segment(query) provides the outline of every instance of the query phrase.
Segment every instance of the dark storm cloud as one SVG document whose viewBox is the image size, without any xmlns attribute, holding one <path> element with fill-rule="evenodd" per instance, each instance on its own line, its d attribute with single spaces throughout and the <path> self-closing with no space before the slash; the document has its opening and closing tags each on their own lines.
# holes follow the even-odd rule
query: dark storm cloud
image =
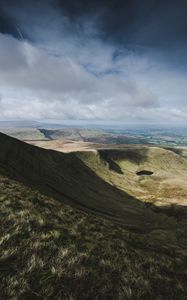
<svg viewBox="0 0 187 300">
<path fill-rule="evenodd" d="M 184 60 L 187 48 L 187 20 L 186 16 L 187 6 L 187 1 L 183 0 L 128 0 L 96 0 L 92 1 L 82 0 L 36 0 L 30 0 L 26 1 L 20 0 L 15 1 L 5 0 L 1 0 L 2 13 L 1 14 L 0 28 L 1 32 L 11 33 L 15 36 L 20 37 L 17 27 L 21 26 L 26 23 L 32 22 L 32 17 L 35 22 L 42 26 L 51 27 L 47 18 L 47 11 L 51 9 L 58 11 L 59 18 L 65 16 L 68 21 L 68 29 L 76 34 L 83 34 L 86 25 L 84 25 L 85 21 L 92 20 L 95 22 L 94 26 L 97 27 L 97 34 L 104 42 L 109 43 L 116 44 L 127 49 L 139 52 L 154 51 L 159 51 L 164 58 L 173 63 L 182 65 L 187 64 Z M 35 38 L 30 25 L 30 32 L 27 31 L 28 36 Z"/>
<path fill-rule="evenodd" d="M 186 33 L 187 23 L 186 16 L 187 2 L 182 0 L 178 1 L 160 0 L 111 0 L 97 0 L 93 1 L 83 0 L 13 0 L 0 0 L 0 118 L 38 118 L 75 119 L 152 120 L 174 120 L 187 117 L 187 81 L 186 77 L 187 65 L 186 59 L 187 41 Z"/>
<path fill-rule="evenodd" d="M 120 44 L 126 47 L 126 44 L 144 47 L 155 47 L 170 50 L 168 47 L 172 47 L 176 48 L 177 45 L 187 45 L 187 20 L 186 16 L 187 6 L 187 1 L 183 0 L 136 0 L 99 0 L 92 1 L 78 0 L 79 1 L 69 0 L 62 1 L 56 1 L 61 9 L 62 13 L 64 12 L 73 19 L 95 15 L 100 14 L 100 17 L 98 25 L 102 33 L 103 38 Z"/>
<path fill-rule="evenodd" d="M 14 22 L 11 21 L 8 16 L 1 11 L 0 12 L 0 32 L 4 34 L 10 34 L 16 37 L 18 36 L 16 30 L 15 31 L 15 26 Z"/>
</svg>

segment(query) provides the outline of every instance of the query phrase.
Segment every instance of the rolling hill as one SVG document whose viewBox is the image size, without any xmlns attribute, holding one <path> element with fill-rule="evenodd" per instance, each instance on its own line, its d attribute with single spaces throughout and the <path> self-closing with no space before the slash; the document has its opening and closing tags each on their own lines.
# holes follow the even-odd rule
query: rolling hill
<svg viewBox="0 0 187 300">
<path fill-rule="evenodd" d="M 183 151 L 179 149 L 166 149 L 155 147 L 136 146 L 128 147 L 117 149 L 100 150 L 97 152 L 91 154 L 85 153 L 80 154 L 80 158 L 102 179 L 110 183 L 119 189 L 124 191 L 132 196 L 137 198 L 142 201 L 148 203 L 153 203 L 158 207 L 163 206 L 178 205 L 187 206 L 187 189 L 186 185 L 187 173 L 187 161 Z M 147 176 L 137 176 L 142 174 L 148 172 Z"/>
<path fill-rule="evenodd" d="M 159 156 L 157 149 L 138 148 L 133 150 L 102 150 L 95 152 L 76 152 L 66 154 L 51 150 L 42 149 L 25 143 L 0 133 L 0 183 L 1 219 L 2 223 L 1 232 L 1 254 L 0 259 L 2 299 L 165 299 L 186 299 L 186 271 L 185 267 L 186 255 L 186 222 L 183 214 L 169 214 L 165 209 L 165 205 L 169 210 L 171 202 L 164 203 L 164 209 L 152 201 L 152 205 L 147 205 L 143 199 L 137 197 L 139 184 L 135 185 L 134 196 L 129 186 L 141 178 L 135 173 L 143 169 L 153 170 L 153 176 L 164 176 L 172 160 L 173 164 L 170 170 L 178 174 L 180 178 L 186 174 L 186 160 L 181 156 L 169 150 L 160 149 Z M 175 203 L 176 208 L 185 211 L 184 203 Z M 151 168 L 153 161 L 155 166 Z"/>
<path fill-rule="evenodd" d="M 60 200 L 78 207 L 83 210 L 88 210 L 103 215 L 129 227 L 133 227 L 137 230 L 148 230 L 159 226 L 160 228 L 170 226 L 170 220 L 158 215 L 149 209 L 145 209 L 145 205 L 134 197 L 112 185 L 99 176 L 86 164 L 84 159 L 80 159 L 80 156 L 85 158 L 89 157 L 89 161 L 92 162 L 96 155 L 92 152 L 84 153 L 62 153 L 51 150 L 47 150 L 30 145 L 9 137 L 5 135 L 1 135 L 0 167 L 6 176 L 7 174 L 13 178 L 37 188 L 49 195 L 54 196 Z M 100 166 L 103 170 L 104 159 L 103 161 L 98 160 L 99 164 L 98 171 Z"/>
</svg>

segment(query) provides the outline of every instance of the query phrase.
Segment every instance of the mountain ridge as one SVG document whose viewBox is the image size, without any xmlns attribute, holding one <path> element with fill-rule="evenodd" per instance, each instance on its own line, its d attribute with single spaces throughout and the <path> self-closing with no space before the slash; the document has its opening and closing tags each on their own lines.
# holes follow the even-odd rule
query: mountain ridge
<svg viewBox="0 0 187 300">
<path fill-rule="evenodd" d="M 172 225 L 170 219 L 157 214 L 151 210 L 146 208 L 143 203 L 125 192 L 118 189 L 99 177 L 74 153 L 66 154 L 51 150 L 42 149 L 25 143 L 0 133 L 1 152 L 0 150 L 0 166 L 6 176 L 8 175 L 15 179 L 36 187 L 51 196 L 53 196 L 60 200 L 76 206 L 83 210 L 88 210 L 94 213 L 100 214 L 126 226 L 138 230 L 150 230 L 156 227 L 165 228 Z"/>
</svg>

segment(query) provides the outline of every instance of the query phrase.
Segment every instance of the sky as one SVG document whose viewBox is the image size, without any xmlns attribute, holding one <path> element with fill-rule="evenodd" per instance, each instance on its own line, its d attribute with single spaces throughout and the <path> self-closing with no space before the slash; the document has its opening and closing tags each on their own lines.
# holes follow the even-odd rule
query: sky
<svg viewBox="0 0 187 300">
<path fill-rule="evenodd" d="M 124 122 L 183 123 L 187 122 L 187 20 L 186 16 L 187 6 L 187 0 L 97 0 L 93 1 L 79 0 L 0 0 L 0 120 L 55 120 L 59 121 L 74 120 L 113 122 Z"/>
</svg>

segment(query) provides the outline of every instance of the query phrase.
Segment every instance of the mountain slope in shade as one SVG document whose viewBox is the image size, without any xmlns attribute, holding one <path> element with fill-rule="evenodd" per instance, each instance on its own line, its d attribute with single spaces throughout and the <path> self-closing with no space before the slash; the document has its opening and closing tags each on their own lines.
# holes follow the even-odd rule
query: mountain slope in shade
<svg viewBox="0 0 187 300">
<path fill-rule="evenodd" d="M 88 299 L 119 300 L 124 299 L 135 300 L 155 299 L 167 300 L 186 299 L 186 270 L 185 265 L 187 249 L 186 230 L 186 222 L 184 216 L 168 217 L 160 211 L 156 213 L 148 209 L 142 203 L 98 177 L 95 172 L 86 165 L 87 159 L 80 153 L 65 154 L 37 148 L 0 134 L 0 217 L 1 221 L 0 234 L 0 289 L 2 299 L 18 299 L 23 300 L 34 299 L 59 300 L 63 299 L 84 300 Z M 107 163 L 104 157 L 103 165 Z"/>
<path fill-rule="evenodd" d="M 133 228 L 141 231 L 154 229 L 155 227 L 164 228 L 172 226 L 170 219 L 162 216 L 145 207 L 145 205 L 124 191 L 118 189 L 102 179 L 81 160 L 76 153 L 65 154 L 50 150 L 43 149 L 29 145 L 8 136 L 1 134 L 0 139 L 1 150 L 0 151 L 0 166 L 3 173 L 8 175 L 29 185 L 39 188 L 41 191 L 58 199 L 87 211 L 88 210 L 112 219 L 124 225 L 129 228 Z"/>
<path fill-rule="evenodd" d="M 127 146 L 119 149 L 106 149 L 97 151 L 91 155 L 88 153 L 82 153 L 78 155 L 99 177 L 131 195 L 132 196 L 144 202 L 155 205 L 158 207 L 171 206 L 169 205 L 187 206 L 187 188 L 186 184 L 187 176 L 187 161 L 184 150 L 176 149 L 166 149 L 157 147 L 137 146 Z"/>
<path fill-rule="evenodd" d="M 92 214 L 86 213 L 66 205 L 62 202 L 46 196 L 33 189 L 1 175 L 0 180 L 0 216 L 1 220 L 0 233 L 1 250 L 0 255 L 0 287 L 2 299 L 76 299 L 80 300 L 93 299 L 113 299 L 117 300 L 124 299 L 134 300 L 155 299 L 168 300 L 185 299 L 187 292 L 185 274 L 186 249 L 184 245 L 185 239 L 184 227 L 167 230 L 155 230 L 150 233 L 141 234 L 130 231 L 106 219 L 96 217 Z"/>
</svg>

